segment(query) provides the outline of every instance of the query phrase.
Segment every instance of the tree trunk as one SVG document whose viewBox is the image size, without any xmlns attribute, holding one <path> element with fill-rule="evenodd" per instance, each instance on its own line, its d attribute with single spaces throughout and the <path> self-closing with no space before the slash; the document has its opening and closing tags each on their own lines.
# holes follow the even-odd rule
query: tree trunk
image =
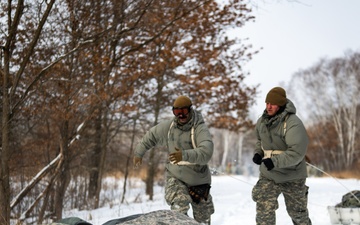
<svg viewBox="0 0 360 225">
<path fill-rule="evenodd" d="M 89 199 L 92 204 L 93 208 L 98 208 L 99 206 L 101 186 L 102 184 L 102 179 L 105 163 L 107 143 L 107 139 L 108 129 L 106 123 L 106 115 L 101 115 L 102 109 L 95 121 L 95 147 L 91 153 L 89 165 L 90 169 L 89 182 L 88 191 L 89 189 Z"/>
<path fill-rule="evenodd" d="M 8 51 L 4 51 L 4 59 L 5 63 L 4 64 L 3 85 L 2 90 L 3 88 L 2 99 L 3 97 L 2 106 L 2 127 L 1 131 L 2 139 L 0 154 L 1 159 L 0 176 L 1 183 L 0 184 L 0 224 L 6 225 L 10 224 L 10 198 L 9 161 L 9 155 L 10 151 L 9 146 L 9 131 L 11 122 L 10 117 L 10 103 L 8 91 L 9 79 L 9 56 Z"/>
<path fill-rule="evenodd" d="M 89 188 L 88 186 L 89 194 L 89 199 L 91 202 L 94 208 L 98 207 L 99 196 L 97 196 L 98 185 L 99 173 L 99 167 L 101 151 L 101 114 L 99 114 L 95 120 L 95 146 L 91 153 L 89 165 L 90 170 L 89 173 L 90 173 L 89 178 Z"/>
<path fill-rule="evenodd" d="M 103 122 L 103 125 L 105 128 L 103 132 L 101 132 L 101 149 L 99 161 L 98 172 L 97 186 L 96 193 L 96 208 L 99 208 L 100 194 L 102 186 L 102 180 L 104 172 L 105 163 L 107 150 L 107 143 L 108 129 L 106 126 L 106 121 Z M 104 120 L 107 120 L 106 119 L 106 116 L 104 116 Z"/>
<path fill-rule="evenodd" d="M 148 167 L 146 181 L 146 192 L 149 196 L 149 200 L 153 200 L 153 193 L 154 179 L 156 171 L 157 163 L 154 156 L 155 152 L 154 148 L 150 150 Z M 154 109 L 154 126 L 158 124 L 158 121 L 160 112 L 161 104 L 162 104 L 161 99 L 162 94 L 163 82 L 162 77 L 158 78 L 158 84 L 157 88 L 156 101 Z"/>
<path fill-rule="evenodd" d="M 224 142 L 224 147 L 223 145 L 224 151 L 222 159 L 221 166 L 221 167 L 223 171 L 226 167 L 226 163 L 228 155 L 229 147 L 228 141 L 229 135 L 230 135 L 228 130 L 224 130 L 223 132 Z"/>
<path fill-rule="evenodd" d="M 64 162 L 64 166 L 60 174 L 59 179 L 57 182 L 57 184 L 55 196 L 55 211 L 54 215 L 57 221 L 58 220 L 62 218 L 63 204 L 66 191 L 70 179 L 68 162 Z"/>
<path fill-rule="evenodd" d="M 136 133 L 136 126 L 138 115 L 137 117 L 133 119 L 133 123 L 132 134 L 130 146 L 130 151 L 127 158 L 125 170 L 124 179 L 123 192 L 122 196 L 121 203 L 124 203 L 126 191 L 127 180 L 129 173 L 129 168 L 132 156 L 133 156 L 133 151 L 135 139 Z"/>
<path fill-rule="evenodd" d="M 242 132 L 240 132 L 238 138 L 239 136 L 238 141 L 238 146 L 237 159 L 236 166 L 237 168 L 241 166 L 242 157 L 243 147 L 243 142 L 245 134 Z"/>
<path fill-rule="evenodd" d="M 150 150 L 149 158 L 149 162 L 147 174 L 146 183 L 146 194 L 149 195 L 149 200 L 153 200 L 153 193 L 154 195 L 153 189 L 155 173 L 155 168 L 156 164 L 154 158 L 155 153 L 155 149 L 154 148 Z"/>
<path fill-rule="evenodd" d="M 56 187 L 54 208 L 55 212 L 54 212 L 56 220 L 62 219 L 63 204 L 66 191 L 67 188 L 70 181 L 70 174 L 69 163 L 70 165 L 68 142 L 69 138 L 68 137 L 68 121 L 65 121 L 60 129 L 61 129 L 60 134 L 61 132 L 61 140 L 60 147 L 64 157 L 63 166 L 60 171 L 59 178 L 56 183 L 57 183 Z"/>
</svg>

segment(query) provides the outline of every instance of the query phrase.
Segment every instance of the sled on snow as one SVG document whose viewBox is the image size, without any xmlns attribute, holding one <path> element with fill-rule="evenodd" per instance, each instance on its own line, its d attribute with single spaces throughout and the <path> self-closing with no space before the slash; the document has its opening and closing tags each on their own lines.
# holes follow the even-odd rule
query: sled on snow
<svg viewBox="0 0 360 225">
<path fill-rule="evenodd" d="M 334 206 L 328 206 L 328 211 L 330 216 L 330 220 L 332 225 L 360 225 L 360 190 L 355 190 L 357 191 L 352 191 L 344 195 L 341 202 Z"/>
</svg>

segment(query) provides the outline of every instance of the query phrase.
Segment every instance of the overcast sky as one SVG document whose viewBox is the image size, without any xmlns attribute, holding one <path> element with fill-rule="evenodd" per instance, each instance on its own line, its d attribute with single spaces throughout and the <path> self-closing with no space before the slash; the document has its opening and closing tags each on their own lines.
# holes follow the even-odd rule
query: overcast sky
<svg viewBox="0 0 360 225">
<path fill-rule="evenodd" d="M 324 57 L 331 58 L 343 56 L 346 50 L 360 51 L 360 0 L 265 0 L 261 1 L 255 1 L 258 7 L 254 8 L 253 15 L 256 17 L 255 22 L 249 22 L 235 34 L 241 38 L 249 38 L 249 43 L 253 44 L 253 49 L 264 48 L 258 54 L 254 56 L 253 60 L 246 65 L 246 69 L 251 75 L 246 78 L 245 82 L 250 85 L 260 84 L 260 93 L 252 114 L 254 118 L 258 118 L 265 107 L 264 99 L 267 93 L 272 87 L 287 84 L 294 73 L 302 69 L 307 69 Z"/>
</svg>

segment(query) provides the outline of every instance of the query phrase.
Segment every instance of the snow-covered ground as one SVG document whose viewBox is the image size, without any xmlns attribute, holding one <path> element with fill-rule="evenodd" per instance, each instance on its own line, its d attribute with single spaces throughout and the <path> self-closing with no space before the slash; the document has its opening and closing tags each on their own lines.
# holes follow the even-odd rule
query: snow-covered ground
<svg viewBox="0 0 360 225">
<path fill-rule="evenodd" d="M 89 211 L 85 211 L 71 210 L 64 213 L 63 217 L 79 217 L 95 225 L 100 225 L 110 220 L 125 217 L 130 215 L 149 212 L 162 209 L 169 209 L 164 199 L 164 187 L 158 186 L 155 187 L 154 201 L 149 201 L 145 193 L 145 186 L 143 182 L 139 180 L 132 180 L 129 185 L 126 192 L 125 203 L 119 204 L 123 187 L 121 181 L 109 178 L 104 181 L 105 188 L 101 197 L 112 203 L 105 207 Z M 255 224 L 255 204 L 251 198 L 251 192 L 253 185 L 257 182 L 257 177 L 236 175 L 218 175 L 213 177 L 211 192 L 215 206 L 215 212 L 212 217 L 212 225 L 220 225 L 245 224 L 250 225 Z M 333 206 L 341 201 L 343 195 L 352 190 L 360 190 L 360 180 L 356 179 L 338 179 L 330 177 L 321 178 L 311 177 L 306 180 L 309 187 L 309 199 L 308 208 L 313 225 L 330 225 L 330 219 L 327 206 Z M 292 223 L 286 211 L 282 194 L 279 198 L 279 208 L 277 211 L 277 225 L 288 225 Z M 190 209 L 189 215 L 193 215 Z"/>
</svg>

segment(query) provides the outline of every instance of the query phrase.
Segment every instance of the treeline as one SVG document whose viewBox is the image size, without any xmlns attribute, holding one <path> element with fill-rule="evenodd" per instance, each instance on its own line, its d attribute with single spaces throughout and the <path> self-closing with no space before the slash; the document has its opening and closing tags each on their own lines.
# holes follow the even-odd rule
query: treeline
<svg viewBox="0 0 360 225">
<path fill-rule="evenodd" d="M 220 5 L 214 0 L 195 1 L 189 0 L 162 1 L 158 0 L 131 1 L 107 0 L 44 1 L 40 0 L 20 1 L 1 3 L 0 22 L 1 115 L 2 120 L 0 160 L 0 224 L 32 222 L 37 224 L 61 218 L 64 206 L 85 209 L 92 209 L 102 206 L 99 197 L 102 185 L 102 178 L 107 175 L 118 175 L 126 179 L 132 175 L 132 151 L 139 138 L 152 126 L 164 118 L 171 116 L 171 104 L 178 95 L 184 94 L 192 98 L 195 107 L 203 112 L 207 123 L 212 129 L 216 150 L 211 165 L 222 169 L 230 164 L 238 165 L 248 162 L 246 151 L 251 153 L 255 139 L 253 135 L 253 122 L 249 118 L 249 108 L 253 105 L 258 87 L 249 87 L 243 82 L 247 75 L 242 66 L 258 52 L 242 39 L 230 39 L 225 32 L 230 28 L 240 28 L 253 18 L 250 7 L 242 1 L 229 1 Z M 313 163 L 328 171 L 339 171 L 359 166 L 359 123 L 359 53 L 349 52 L 344 57 L 333 59 L 323 59 L 310 68 L 297 72 L 286 89 L 289 97 L 295 99 L 298 112 L 304 119 L 311 141 L 308 154 Z M 151 150 L 146 157 L 147 165 L 141 175 L 147 184 L 146 192 L 152 200 L 152 187 L 166 158 L 166 151 L 160 148 Z M 126 181 L 121 196 L 123 202 L 126 191 Z"/>
<path fill-rule="evenodd" d="M 325 58 L 321 59 L 312 66 L 306 69 L 301 70 L 294 74 L 289 84 L 289 90 L 291 94 L 296 100 L 298 113 L 304 118 L 310 139 L 310 145 L 308 151 L 308 155 L 313 163 L 326 171 L 359 171 L 360 165 L 360 142 L 359 138 L 360 130 L 360 53 L 347 50 L 343 57 L 331 58 L 332 59 Z"/>
<path fill-rule="evenodd" d="M 61 219 L 64 203 L 69 201 L 67 192 L 77 200 L 71 199 L 72 207 L 98 208 L 102 177 L 110 173 L 118 173 L 127 178 L 130 174 L 132 151 L 139 136 L 151 126 L 169 115 L 172 102 L 179 94 L 185 94 L 193 99 L 195 107 L 203 111 L 210 127 L 230 130 L 236 132 L 253 126 L 248 116 L 249 107 L 254 103 L 256 88 L 245 85 L 243 81 L 247 74 L 241 68 L 256 52 L 244 40 L 227 38 L 226 31 L 230 28 L 237 28 L 254 19 L 249 6 L 242 1 L 233 0 L 220 5 L 214 0 L 192 1 L 175 0 L 171 1 L 154 0 L 134 1 L 105 0 L 68 0 L 62 1 L 20 0 L 1 3 L 0 17 L 1 29 L 0 35 L 1 55 L 1 109 L 2 127 L 1 131 L 0 204 L 0 224 L 34 222 L 40 224 L 45 221 Z M 157 163 L 149 163 L 147 186 L 147 193 L 151 196 Z M 148 161 L 153 162 L 162 159 L 152 152 Z M 76 189 L 69 190 L 69 183 L 79 183 Z"/>
</svg>

